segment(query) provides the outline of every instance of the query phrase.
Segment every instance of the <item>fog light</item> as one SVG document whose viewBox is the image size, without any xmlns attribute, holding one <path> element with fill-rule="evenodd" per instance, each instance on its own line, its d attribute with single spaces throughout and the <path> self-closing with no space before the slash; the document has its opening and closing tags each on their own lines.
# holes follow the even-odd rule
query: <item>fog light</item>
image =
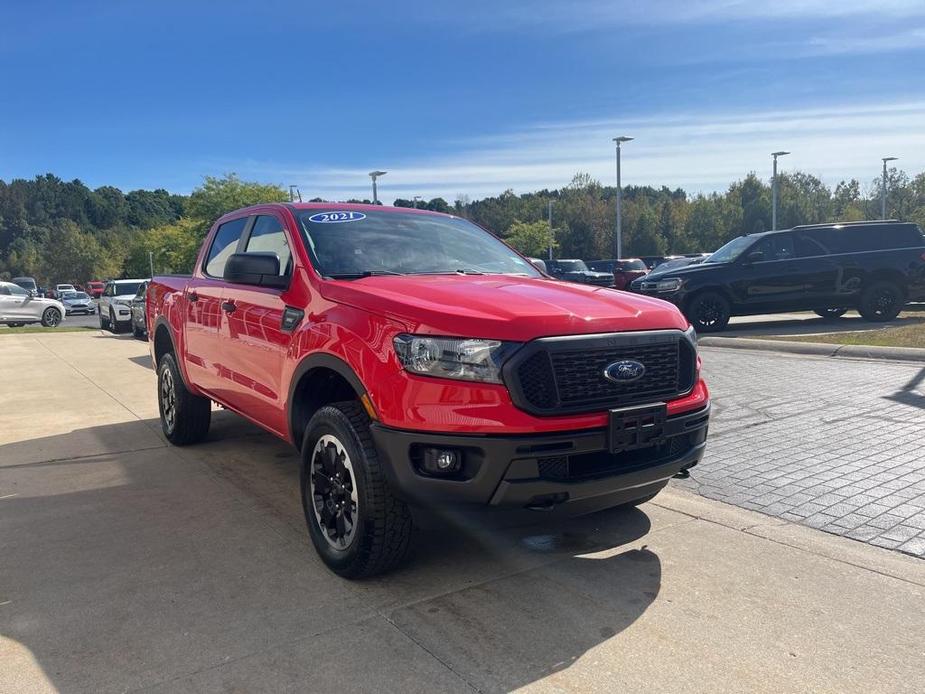
<svg viewBox="0 0 925 694">
<path fill-rule="evenodd" d="M 457 449 L 445 449 L 428 447 L 424 449 L 423 468 L 427 473 L 437 475 L 449 475 L 457 472 L 461 469 L 462 463 L 462 452 Z"/>
</svg>

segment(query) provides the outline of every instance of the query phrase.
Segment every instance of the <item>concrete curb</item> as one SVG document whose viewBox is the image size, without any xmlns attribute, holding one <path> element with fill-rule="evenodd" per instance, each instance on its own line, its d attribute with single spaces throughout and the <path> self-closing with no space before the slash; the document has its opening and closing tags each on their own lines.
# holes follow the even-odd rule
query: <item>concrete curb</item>
<svg viewBox="0 0 925 694">
<path fill-rule="evenodd" d="M 855 345 L 842 345 L 827 343 L 805 342 L 744 338 L 702 337 L 698 339 L 698 344 L 707 347 L 760 350 L 833 357 L 861 358 L 894 361 L 925 362 L 925 348 L 915 348 Z"/>
</svg>

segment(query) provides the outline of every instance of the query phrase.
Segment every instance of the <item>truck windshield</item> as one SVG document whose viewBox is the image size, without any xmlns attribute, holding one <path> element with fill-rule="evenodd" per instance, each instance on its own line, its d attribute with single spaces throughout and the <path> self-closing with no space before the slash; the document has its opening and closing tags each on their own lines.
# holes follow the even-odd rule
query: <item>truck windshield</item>
<svg viewBox="0 0 925 694">
<path fill-rule="evenodd" d="M 560 271 L 569 272 L 587 272 L 588 268 L 584 261 L 579 259 L 569 259 L 565 260 L 561 260 L 555 261 L 555 265 Z"/>
<path fill-rule="evenodd" d="M 542 276 L 531 264 L 483 229 L 463 219 L 416 213 L 332 210 L 306 210 L 299 213 L 301 229 L 313 263 L 320 274 L 335 278 L 353 278 L 379 274 L 431 274 L 454 273 L 514 274 L 535 277 Z"/>
<path fill-rule="evenodd" d="M 728 242 L 704 260 L 703 263 L 730 263 L 735 261 L 757 238 L 753 236 L 740 236 Z"/>
</svg>

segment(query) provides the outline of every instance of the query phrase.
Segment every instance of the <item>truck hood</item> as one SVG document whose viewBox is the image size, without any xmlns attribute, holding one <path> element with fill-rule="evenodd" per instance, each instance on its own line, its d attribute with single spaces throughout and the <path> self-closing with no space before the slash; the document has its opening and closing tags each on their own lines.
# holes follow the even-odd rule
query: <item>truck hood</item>
<svg viewBox="0 0 925 694">
<path fill-rule="evenodd" d="M 321 289 L 323 298 L 394 319 L 405 324 L 407 330 L 420 333 L 519 341 L 548 336 L 659 329 L 687 329 L 687 321 L 675 306 L 664 301 L 607 288 L 543 279 L 494 275 L 477 276 L 467 275 L 379 276 L 349 281 L 326 281 Z"/>
</svg>

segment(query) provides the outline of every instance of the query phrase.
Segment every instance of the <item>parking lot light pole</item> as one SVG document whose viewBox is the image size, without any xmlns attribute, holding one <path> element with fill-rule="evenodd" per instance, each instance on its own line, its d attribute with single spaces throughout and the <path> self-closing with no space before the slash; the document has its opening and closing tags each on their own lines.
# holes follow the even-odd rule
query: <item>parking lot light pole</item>
<svg viewBox="0 0 925 694">
<path fill-rule="evenodd" d="M 371 178 L 372 184 L 373 204 L 378 204 L 377 185 L 377 178 L 388 173 L 384 171 L 375 170 L 368 173 Z"/>
<path fill-rule="evenodd" d="M 778 185 L 777 161 L 779 156 L 784 156 L 790 154 L 790 152 L 784 151 L 780 151 L 772 153 L 773 163 L 772 186 L 772 230 L 776 230 L 777 228 Z"/>
<path fill-rule="evenodd" d="M 552 212 L 553 200 L 550 199 L 548 202 L 548 215 L 549 235 L 548 258 L 551 261 L 553 257 L 553 242 L 554 240 L 553 235 L 552 216 Z"/>
<path fill-rule="evenodd" d="M 622 257 L 622 195 L 621 172 L 621 144 L 631 141 L 635 138 L 626 136 L 621 136 L 612 139 L 616 144 L 616 183 L 617 187 L 616 196 L 616 223 L 615 246 L 615 258 L 618 259 Z"/>
<path fill-rule="evenodd" d="M 413 196 L 413 208 L 417 209 L 417 204 L 419 200 L 422 200 L 422 196 L 418 195 L 414 195 L 416 196 Z"/>
<path fill-rule="evenodd" d="M 888 162 L 897 160 L 899 157 L 891 157 L 882 157 L 883 167 L 881 186 L 881 219 L 887 219 L 887 183 L 888 179 L 887 166 Z"/>
<path fill-rule="evenodd" d="M 153 255 L 153 251 L 148 250 L 148 253 L 149 257 L 149 261 L 150 277 L 154 277 Z"/>
</svg>

